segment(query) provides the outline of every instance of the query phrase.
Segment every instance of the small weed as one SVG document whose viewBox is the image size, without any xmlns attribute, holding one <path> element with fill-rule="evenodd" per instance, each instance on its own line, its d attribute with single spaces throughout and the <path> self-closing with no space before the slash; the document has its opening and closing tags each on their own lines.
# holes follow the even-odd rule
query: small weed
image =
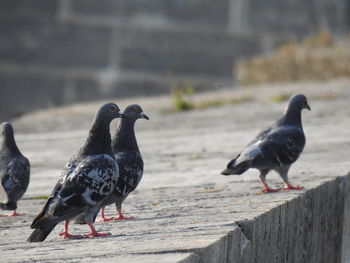
<svg viewBox="0 0 350 263">
<path fill-rule="evenodd" d="M 280 94 L 270 97 L 270 99 L 269 100 L 273 102 L 283 102 L 288 100 L 292 95 L 293 94 L 289 94 L 285 93 L 286 94 Z"/>
<path fill-rule="evenodd" d="M 175 112 L 186 111 L 196 109 L 204 109 L 212 107 L 217 107 L 225 105 L 240 104 L 254 100 L 253 96 L 245 96 L 233 98 L 218 98 L 206 100 L 198 100 L 194 103 L 194 96 L 195 96 L 193 87 L 190 85 L 185 86 L 187 87 L 181 88 L 177 87 L 172 89 L 171 95 L 172 99 L 172 109 L 163 109 L 162 112 L 167 113 L 171 112 Z"/>
<path fill-rule="evenodd" d="M 25 198 L 22 199 L 29 200 L 39 200 L 44 199 L 42 200 L 48 199 L 48 196 L 46 195 L 38 195 L 34 196 Z"/>
<path fill-rule="evenodd" d="M 216 107 L 225 105 L 240 104 L 254 100 L 253 97 L 247 96 L 245 97 L 236 98 L 226 99 L 220 99 L 206 100 L 199 103 L 198 108 L 203 109 L 212 107 Z"/>
<path fill-rule="evenodd" d="M 289 42 L 284 44 L 277 48 L 274 52 L 246 59 L 242 59 L 237 62 L 234 68 L 235 77 L 241 85 L 252 85 L 275 82 L 289 82 L 315 80 L 325 80 L 337 78 L 350 77 L 350 58 L 349 39 L 345 39 L 335 41 L 330 32 L 320 32 L 320 33 L 308 36 L 303 40 L 299 42 Z"/>
<path fill-rule="evenodd" d="M 194 94 L 194 90 L 191 85 L 189 85 L 185 88 L 173 88 L 172 91 L 172 98 L 174 111 L 178 112 L 181 111 L 189 110 L 194 109 L 195 106 L 194 105 L 190 100 L 191 96 Z"/>
</svg>

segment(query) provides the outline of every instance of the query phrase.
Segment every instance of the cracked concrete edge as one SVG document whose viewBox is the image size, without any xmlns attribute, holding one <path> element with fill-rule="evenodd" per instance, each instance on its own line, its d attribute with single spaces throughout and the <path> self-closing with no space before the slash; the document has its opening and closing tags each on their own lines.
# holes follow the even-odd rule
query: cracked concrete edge
<svg viewBox="0 0 350 263">
<path fill-rule="evenodd" d="M 350 172 L 347 176 L 348 180 L 346 181 L 345 190 L 345 194 L 344 215 L 343 230 L 342 243 L 342 248 L 341 263 L 346 263 L 350 262 L 350 211 Z"/>
<path fill-rule="evenodd" d="M 345 263 L 350 262 L 350 217 L 350 171 L 347 175 L 341 176 L 309 190 L 303 194 L 251 220 L 237 221 L 232 231 L 226 234 L 221 238 L 207 247 L 193 250 L 191 255 L 180 261 L 180 263 L 189 263 L 232 262 L 239 263 L 268 262 L 295 262 L 327 262 L 331 258 L 334 262 Z M 300 222 L 304 224 L 318 224 L 310 229 L 314 232 L 317 231 L 316 235 L 319 239 L 313 238 L 315 233 L 302 233 L 302 237 L 293 227 L 289 227 L 288 222 L 273 222 L 277 220 L 282 221 L 289 220 L 289 223 L 297 221 L 296 216 L 311 216 L 316 211 L 319 213 L 325 213 L 328 215 L 316 214 L 320 218 L 326 218 L 335 222 L 329 224 L 334 228 L 324 232 L 322 237 L 319 236 L 319 231 L 324 229 L 324 221 L 312 219 L 312 222 Z M 289 232 L 288 240 L 284 243 L 278 238 L 279 243 L 271 244 L 271 249 L 267 251 L 263 249 L 258 249 L 265 241 L 271 242 L 273 233 L 282 236 L 284 231 Z M 326 250 L 317 250 L 317 248 L 327 246 L 327 242 L 331 242 L 328 237 L 333 230 L 337 234 L 337 238 L 342 241 L 334 245 L 334 255 L 326 255 Z M 305 244 L 316 247 L 316 251 L 304 246 L 302 250 L 299 248 L 301 256 L 293 255 L 288 255 L 288 250 L 294 246 L 295 241 L 299 241 L 303 239 Z M 330 206 L 335 210 L 331 212 L 327 209 L 324 209 L 323 203 L 327 202 L 329 196 L 336 196 L 336 198 L 331 200 Z M 265 233 L 265 238 L 257 237 L 261 233 L 253 233 L 259 231 L 254 228 L 262 228 Z M 294 212 L 305 210 L 303 214 L 293 213 L 288 213 L 288 207 L 294 207 Z M 269 226 L 276 225 L 277 233 L 267 226 L 266 222 L 272 219 Z M 309 244 L 310 236 L 314 243 L 322 242 L 326 244 Z M 295 218 L 288 218 L 289 214 L 294 214 Z M 308 229 L 310 226 L 305 226 L 298 229 Z M 294 249 L 290 252 L 295 253 L 299 251 Z M 335 211 L 339 213 L 332 216 Z M 294 261 L 296 256 L 299 261 Z M 177 251 L 183 253 L 186 251 Z M 328 253 L 332 250 L 327 250 Z"/>
</svg>

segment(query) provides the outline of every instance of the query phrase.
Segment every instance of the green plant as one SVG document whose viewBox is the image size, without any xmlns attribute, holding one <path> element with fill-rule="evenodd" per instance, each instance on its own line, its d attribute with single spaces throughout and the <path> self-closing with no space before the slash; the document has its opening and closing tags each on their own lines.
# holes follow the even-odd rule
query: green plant
<svg viewBox="0 0 350 263">
<path fill-rule="evenodd" d="M 195 107 L 193 103 L 190 100 L 191 96 L 194 94 L 194 90 L 192 86 L 191 85 L 187 85 L 187 87 L 183 88 L 173 88 L 172 91 L 172 96 L 173 106 L 174 110 L 178 112 L 179 111 L 190 110 L 194 108 Z"/>
<path fill-rule="evenodd" d="M 216 107 L 225 105 L 240 104 L 254 100 L 253 99 L 253 98 L 249 96 L 245 96 L 243 97 L 234 98 L 224 99 L 219 99 L 205 100 L 200 102 L 198 106 L 198 108 L 203 109 L 211 107 Z"/>
<path fill-rule="evenodd" d="M 37 196 L 28 197 L 24 197 L 23 200 L 35 200 L 48 199 L 48 196 L 46 195 L 35 195 Z"/>
<path fill-rule="evenodd" d="M 275 95 L 271 97 L 270 96 L 270 101 L 275 102 L 283 102 L 288 100 L 292 95 L 292 93 L 284 93 L 276 95 Z"/>
</svg>

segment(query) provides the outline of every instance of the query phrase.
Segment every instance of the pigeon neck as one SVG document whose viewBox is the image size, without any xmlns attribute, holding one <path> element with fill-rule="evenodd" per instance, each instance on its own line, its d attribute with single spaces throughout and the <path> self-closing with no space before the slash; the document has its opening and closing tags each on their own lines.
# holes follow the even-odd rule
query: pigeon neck
<svg viewBox="0 0 350 263">
<path fill-rule="evenodd" d="M 121 152 L 121 151 L 134 150 L 139 151 L 137 142 L 134 130 L 135 122 L 135 120 L 125 119 L 121 119 L 121 123 L 114 136 L 112 144 L 112 148 L 114 153 Z"/>
<path fill-rule="evenodd" d="M 287 108 L 282 120 L 282 124 L 291 125 L 295 126 L 302 127 L 301 116 L 301 110 L 299 109 L 295 109 Z"/>
<path fill-rule="evenodd" d="M 6 153 L 15 154 L 13 155 L 21 154 L 16 144 L 13 134 L 9 134 L 11 135 L 6 136 L 3 141 L 0 147 L 0 152 L 2 153 Z"/>
<path fill-rule="evenodd" d="M 89 134 L 87 139 L 83 147 L 82 148 L 80 153 L 83 155 L 91 155 L 104 154 L 108 154 L 112 155 L 110 130 L 109 129 L 110 121 L 101 121 L 97 120 L 95 120 L 89 132 Z"/>
</svg>

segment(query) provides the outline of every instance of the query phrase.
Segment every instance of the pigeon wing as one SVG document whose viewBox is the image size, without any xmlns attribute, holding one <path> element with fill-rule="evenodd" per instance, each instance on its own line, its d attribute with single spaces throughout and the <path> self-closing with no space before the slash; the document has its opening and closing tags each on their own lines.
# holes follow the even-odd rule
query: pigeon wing
<svg viewBox="0 0 350 263">
<path fill-rule="evenodd" d="M 251 155 L 252 167 L 260 169 L 266 168 L 267 169 L 271 169 L 274 167 L 280 167 L 286 165 L 292 164 L 297 160 L 305 145 L 305 137 L 303 131 L 297 127 L 287 126 L 285 127 L 281 127 L 275 130 L 270 131 L 264 140 L 255 142 L 255 147 L 248 153 Z"/>
<path fill-rule="evenodd" d="M 130 151 L 126 152 L 121 152 L 116 155 L 117 160 L 119 168 L 119 178 L 116 186 L 114 192 L 116 196 L 122 197 L 127 196 L 131 191 L 135 190 L 142 178 L 143 172 L 143 161 L 141 155 L 138 151 Z"/>
<path fill-rule="evenodd" d="M 29 160 L 24 157 L 16 157 L 9 162 L 7 168 L 6 174 L 2 178 L 2 184 L 3 188 L 6 192 L 9 201 L 17 202 L 23 195 L 27 189 L 29 183 L 30 169 Z"/>
<path fill-rule="evenodd" d="M 41 214 L 32 224 L 32 228 L 36 228 L 48 222 L 49 219 L 52 222 L 57 222 L 69 219 L 74 217 L 106 198 L 113 190 L 116 180 L 117 169 L 115 159 L 107 155 L 90 156 L 83 160 L 75 169 L 72 166 L 71 172 L 64 175 L 64 179 L 63 182 L 58 182 L 53 191 L 53 195 L 51 195 Z"/>
</svg>

